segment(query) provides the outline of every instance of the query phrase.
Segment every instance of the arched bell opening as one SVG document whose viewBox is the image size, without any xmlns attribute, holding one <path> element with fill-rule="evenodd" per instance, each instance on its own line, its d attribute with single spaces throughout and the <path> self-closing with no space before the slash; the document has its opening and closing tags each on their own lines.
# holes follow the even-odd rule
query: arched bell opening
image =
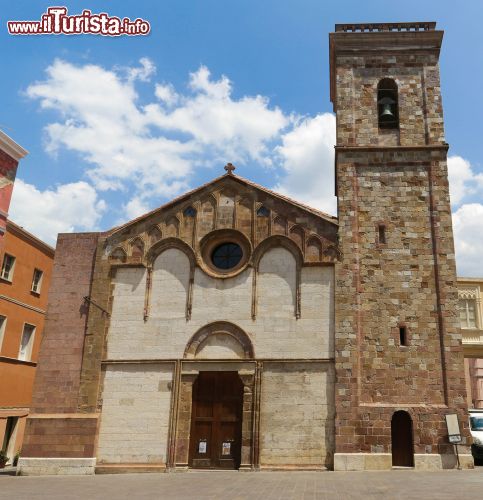
<svg viewBox="0 0 483 500">
<path fill-rule="evenodd" d="M 380 129 L 399 129 L 398 97 L 398 88 L 396 83 L 393 79 L 385 78 L 379 82 L 377 92 L 378 120 L 378 125 Z"/>
</svg>

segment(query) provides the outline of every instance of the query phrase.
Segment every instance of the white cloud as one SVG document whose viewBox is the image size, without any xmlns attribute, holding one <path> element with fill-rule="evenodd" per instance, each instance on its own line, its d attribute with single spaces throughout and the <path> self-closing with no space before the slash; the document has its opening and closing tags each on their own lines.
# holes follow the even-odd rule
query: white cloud
<svg viewBox="0 0 483 500">
<path fill-rule="evenodd" d="M 282 144 L 276 148 L 281 160 L 285 175 L 274 189 L 295 199 L 332 214 L 336 214 L 336 199 L 334 195 L 334 145 L 336 140 L 335 133 L 335 116 L 330 113 L 325 113 L 311 118 L 307 118 L 302 120 L 291 130 L 282 136 Z"/>
<path fill-rule="evenodd" d="M 128 80 L 132 82 L 137 79 L 141 81 L 145 82 L 149 81 L 151 76 L 156 73 L 156 68 L 153 62 L 148 58 L 145 57 L 140 59 L 140 66 L 138 67 L 127 68 Z"/>
<path fill-rule="evenodd" d="M 466 198 L 483 189 L 483 174 L 474 172 L 470 162 L 459 156 L 448 156 L 448 172 L 450 191 L 451 203 L 453 207 L 457 206 Z"/>
<path fill-rule="evenodd" d="M 184 187 L 195 166 L 231 161 L 240 163 L 257 162 L 268 165 L 272 163 L 270 143 L 294 120 L 276 107 L 270 107 L 268 100 L 261 96 L 233 99 L 231 82 L 224 75 L 218 80 L 212 79 L 209 70 L 204 66 L 190 75 L 189 89 L 186 95 L 179 94 L 169 83 L 155 86 L 155 99 L 144 106 L 140 105 L 135 85 L 137 80 L 148 81 L 156 71 L 153 62 L 143 58 L 140 67 L 107 69 L 94 64 L 79 66 L 57 59 L 46 71 L 46 80 L 29 85 L 25 93 L 28 97 L 39 100 L 42 108 L 56 110 L 62 118 L 45 126 L 47 151 L 54 155 L 64 148 L 79 153 L 88 164 L 87 176 L 98 190 L 131 188 L 134 197 L 145 204 L 161 196 L 174 196 L 179 188 Z"/>
<path fill-rule="evenodd" d="M 172 84 L 157 84 L 155 88 L 155 94 L 162 102 L 168 106 L 172 106 L 178 103 L 179 97 Z"/>
<path fill-rule="evenodd" d="M 457 271 L 459 276 L 483 276 L 482 256 L 483 252 L 483 204 L 477 203 L 464 204 L 453 213 L 453 223 L 457 263 Z"/>
<path fill-rule="evenodd" d="M 134 197 L 126 203 L 123 207 L 127 218 L 121 218 L 118 222 L 118 224 L 122 224 L 128 221 L 136 218 L 149 211 L 149 206 L 138 197 Z"/>
<path fill-rule="evenodd" d="M 56 237 L 59 232 L 83 231 L 96 229 L 102 215 L 106 208 L 105 202 L 98 199 L 96 191 L 87 183 L 82 181 L 56 186 L 55 188 L 42 191 L 18 178 L 15 182 L 9 216 L 16 223 L 48 243 L 55 245 Z"/>
</svg>

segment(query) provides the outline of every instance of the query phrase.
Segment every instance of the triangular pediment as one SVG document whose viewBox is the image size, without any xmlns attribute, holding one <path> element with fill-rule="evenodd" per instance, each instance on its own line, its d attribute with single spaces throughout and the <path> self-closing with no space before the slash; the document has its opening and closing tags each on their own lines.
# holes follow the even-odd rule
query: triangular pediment
<svg viewBox="0 0 483 500">
<path fill-rule="evenodd" d="M 250 242 L 253 249 L 269 236 L 281 235 L 292 240 L 300 247 L 307 262 L 333 261 L 337 256 L 337 232 L 338 226 L 336 218 L 258 185 L 241 177 L 229 173 L 178 197 L 168 203 L 121 226 L 114 228 L 106 234 L 107 251 L 116 251 L 126 259 L 133 257 L 140 258 L 152 245 L 165 238 L 177 238 L 192 247 L 195 252 L 200 241 L 210 232 L 222 229 L 231 229 L 241 232 Z"/>
</svg>

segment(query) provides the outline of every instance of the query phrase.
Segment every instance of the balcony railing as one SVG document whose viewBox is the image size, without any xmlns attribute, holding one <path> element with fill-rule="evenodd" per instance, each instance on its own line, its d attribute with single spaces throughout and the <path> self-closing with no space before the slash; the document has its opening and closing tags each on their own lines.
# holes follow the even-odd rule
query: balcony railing
<svg viewBox="0 0 483 500">
<path fill-rule="evenodd" d="M 337 32 L 409 32 L 430 31 L 435 30 L 436 22 L 419 22 L 413 23 L 410 22 L 406 23 L 381 23 L 347 24 L 335 24 L 335 31 Z"/>
</svg>

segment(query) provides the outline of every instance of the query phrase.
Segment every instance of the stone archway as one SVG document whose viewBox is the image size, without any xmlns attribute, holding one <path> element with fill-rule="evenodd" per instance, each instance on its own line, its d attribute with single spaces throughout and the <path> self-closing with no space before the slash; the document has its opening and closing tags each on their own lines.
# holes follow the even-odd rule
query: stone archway
<svg viewBox="0 0 483 500">
<path fill-rule="evenodd" d="M 207 377 L 199 375 L 210 371 L 212 377 L 216 378 L 218 373 L 221 378 L 228 373 L 236 374 L 241 383 L 242 399 L 240 406 L 241 430 L 241 437 L 238 444 L 236 466 L 242 469 L 250 469 L 253 465 L 253 416 L 255 373 L 256 369 L 255 356 L 252 342 L 248 334 L 235 324 L 224 321 L 217 321 L 204 326 L 197 331 L 187 343 L 184 353 L 184 358 L 181 362 L 181 370 L 179 382 L 178 410 L 176 422 L 175 468 L 185 468 L 189 466 L 202 466 L 202 461 L 195 465 L 193 461 L 195 445 L 200 446 L 191 439 L 200 440 L 203 436 L 192 436 L 193 390 L 198 379 Z M 189 461 L 190 447 L 192 451 L 192 459 Z M 196 458 L 201 459 L 203 454 L 198 453 Z"/>
<path fill-rule="evenodd" d="M 255 356 L 252 342 L 248 335 L 240 328 L 232 323 L 224 321 L 217 321 L 204 326 L 195 333 L 188 342 L 184 354 L 184 359 L 253 359 Z"/>
<path fill-rule="evenodd" d="M 392 465 L 398 467 L 414 467 L 413 431 L 412 420 L 408 412 L 401 410 L 394 412 L 391 421 L 391 432 L 392 454 Z"/>
</svg>

